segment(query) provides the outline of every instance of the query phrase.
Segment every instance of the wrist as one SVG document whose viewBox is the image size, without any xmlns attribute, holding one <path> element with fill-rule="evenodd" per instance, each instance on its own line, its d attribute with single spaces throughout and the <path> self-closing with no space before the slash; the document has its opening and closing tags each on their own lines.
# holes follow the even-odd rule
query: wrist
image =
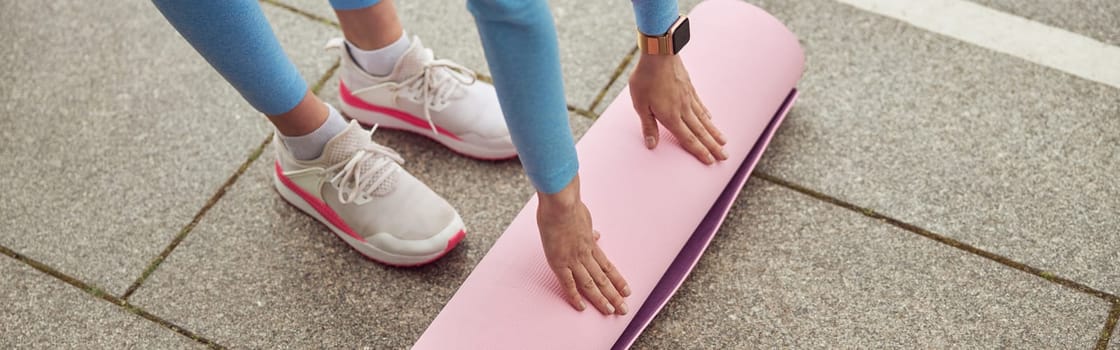
<svg viewBox="0 0 1120 350">
<path fill-rule="evenodd" d="M 649 63 L 660 63 L 669 62 L 676 59 L 680 59 L 678 55 L 661 55 L 645 53 L 640 53 L 639 60 L 639 64 L 644 62 Z"/>
<path fill-rule="evenodd" d="M 539 208 L 542 210 L 567 210 L 575 208 L 581 203 L 579 181 L 579 177 L 577 174 L 569 184 L 558 192 L 554 193 L 546 193 L 538 191 Z"/>
<path fill-rule="evenodd" d="M 679 56 L 675 55 L 658 55 L 642 53 L 639 57 L 639 60 L 635 70 L 662 70 L 674 64 L 679 60 Z"/>
</svg>

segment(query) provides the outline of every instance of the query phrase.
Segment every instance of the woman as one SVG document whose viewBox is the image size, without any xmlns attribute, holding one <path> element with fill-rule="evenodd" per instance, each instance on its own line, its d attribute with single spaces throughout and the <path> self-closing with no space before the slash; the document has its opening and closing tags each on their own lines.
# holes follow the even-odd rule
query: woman
<svg viewBox="0 0 1120 350">
<path fill-rule="evenodd" d="M 360 122 L 421 132 L 457 152 L 477 158 L 500 159 L 518 155 L 539 195 L 538 226 L 548 262 L 566 290 L 566 299 L 576 310 L 585 310 L 584 297 L 603 314 L 628 313 L 624 298 L 631 293 L 625 281 L 596 244 L 589 211 L 580 199 L 577 159 L 569 127 L 553 20 L 545 0 L 468 0 L 468 7 L 476 19 L 495 86 L 475 81 L 473 72 L 448 60 L 436 60 L 418 39 L 405 37 L 391 0 L 331 0 L 346 40 L 331 43 L 341 57 L 340 106 L 348 116 Z M 255 0 L 155 1 L 156 6 L 197 51 L 259 111 L 266 115 L 276 128 L 277 157 L 275 183 L 282 197 L 323 223 L 354 248 L 372 259 L 392 265 L 417 265 L 433 261 L 452 249 L 465 234 L 460 216 L 445 200 L 400 167 L 400 155 L 370 140 L 371 134 L 311 93 L 282 50 Z M 634 105 L 639 113 L 647 147 L 653 149 L 658 143 L 658 123 L 668 128 L 686 149 L 707 165 L 727 157 L 722 151 L 723 137 L 710 122 L 710 116 L 699 100 L 675 51 L 661 56 L 645 49 L 630 82 Z M 633 0 L 639 31 L 650 37 L 665 36 L 679 19 L 676 1 Z"/>
</svg>

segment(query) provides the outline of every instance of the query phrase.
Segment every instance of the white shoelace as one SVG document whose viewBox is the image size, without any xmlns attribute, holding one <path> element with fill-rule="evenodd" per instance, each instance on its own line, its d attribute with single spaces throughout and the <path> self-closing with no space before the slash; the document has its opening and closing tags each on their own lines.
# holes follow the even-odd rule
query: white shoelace
<svg viewBox="0 0 1120 350">
<path fill-rule="evenodd" d="M 394 163 L 401 164 L 405 161 L 399 154 L 387 147 L 371 142 L 360 149 L 345 163 L 340 163 L 326 169 L 328 172 L 339 171 L 329 182 L 338 187 L 338 199 L 343 204 L 355 201 L 358 205 L 366 202 L 371 194 L 401 168 L 397 166 L 390 166 Z M 362 164 L 368 161 L 375 162 L 368 173 L 363 172 Z M 376 124 L 371 130 L 371 135 L 377 128 Z M 390 169 L 380 170 L 389 165 Z"/>
<path fill-rule="evenodd" d="M 399 82 L 385 82 L 353 91 L 353 95 L 359 95 L 366 91 L 382 88 L 389 87 L 393 93 L 394 103 L 399 97 L 398 93 L 400 89 L 392 85 L 406 86 L 409 91 L 418 94 L 423 106 L 423 116 L 428 122 L 432 132 L 438 135 L 437 127 L 431 116 L 430 109 L 448 102 L 461 86 L 470 85 L 477 81 L 476 73 L 470 69 L 449 60 L 441 59 L 436 59 L 425 63 L 420 73 L 407 78 Z M 447 74 L 435 74 L 440 70 L 445 70 Z"/>
</svg>

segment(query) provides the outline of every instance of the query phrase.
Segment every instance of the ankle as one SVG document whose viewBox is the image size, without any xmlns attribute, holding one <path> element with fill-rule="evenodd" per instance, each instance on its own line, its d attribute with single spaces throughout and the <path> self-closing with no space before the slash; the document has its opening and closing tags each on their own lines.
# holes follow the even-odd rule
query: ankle
<svg viewBox="0 0 1120 350">
<path fill-rule="evenodd" d="M 359 67 L 368 73 L 377 76 L 384 76 L 391 73 L 399 60 L 408 50 L 411 45 L 411 41 L 403 32 L 398 38 L 390 43 L 376 49 L 367 50 L 347 39 L 345 46 L 349 55 Z"/>
<path fill-rule="evenodd" d="M 312 160 L 320 157 L 327 143 L 337 135 L 345 130 L 348 124 L 341 114 L 336 109 L 329 105 L 323 104 L 324 108 L 328 110 L 328 114 L 323 122 L 311 132 L 294 136 L 286 134 L 282 131 L 278 130 L 278 135 L 280 140 L 292 155 L 299 160 Z"/>
<path fill-rule="evenodd" d="M 308 91 L 300 102 L 288 112 L 276 115 L 269 115 L 268 118 L 281 134 L 291 136 L 299 136 L 308 134 L 320 127 L 329 116 L 329 107 L 325 104 L 314 94 Z"/>
</svg>

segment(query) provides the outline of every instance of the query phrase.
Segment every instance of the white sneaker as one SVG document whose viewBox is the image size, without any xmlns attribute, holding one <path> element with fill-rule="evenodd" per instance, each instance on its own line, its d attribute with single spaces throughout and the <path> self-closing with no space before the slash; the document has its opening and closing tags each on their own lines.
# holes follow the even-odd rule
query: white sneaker
<svg viewBox="0 0 1120 350">
<path fill-rule="evenodd" d="M 449 60 L 435 59 L 431 50 L 424 47 L 418 37 L 413 37 L 410 48 L 401 58 L 389 75 L 382 77 L 372 75 L 364 71 L 348 53 L 343 39 L 337 38 L 328 42 L 327 48 L 337 52 L 341 62 L 339 91 L 341 111 L 347 116 L 364 124 L 411 131 L 431 138 L 458 153 L 475 158 L 492 160 L 512 158 L 517 155 L 504 120 L 493 85 L 476 80 L 474 72 Z"/>
<path fill-rule="evenodd" d="M 395 151 L 371 141 L 372 131 L 365 131 L 357 122 L 351 121 L 347 129 L 329 141 L 318 159 L 307 161 L 296 160 L 280 140 L 274 139 L 273 143 L 277 150 L 274 184 L 282 198 L 322 223 L 353 248 L 370 259 L 394 266 L 414 266 L 432 262 L 450 251 L 466 235 L 463 221 L 451 205 L 398 165 L 403 161 Z"/>
</svg>

